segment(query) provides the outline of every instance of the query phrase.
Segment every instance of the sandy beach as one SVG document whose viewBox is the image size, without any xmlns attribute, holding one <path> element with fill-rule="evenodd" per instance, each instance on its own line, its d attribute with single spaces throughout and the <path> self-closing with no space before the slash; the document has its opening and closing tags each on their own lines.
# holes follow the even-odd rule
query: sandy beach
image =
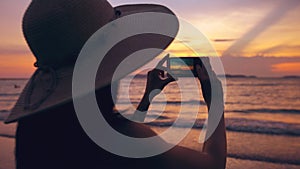
<svg viewBox="0 0 300 169">
<path fill-rule="evenodd" d="M 15 168 L 14 157 L 15 139 L 14 137 L 15 133 L 16 126 L 15 122 L 14 124 L 7 125 L 3 124 L 4 123 L 0 121 L 0 169 L 13 169 Z"/>
<path fill-rule="evenodd" d="M 228 150 L 227 169 L 237 169 L 241 168 L 246 169 L 260 168 L 269 169 L 300 169 L 300 162 L 299 158 L 300 150 L 300 137 L 259 134 L 236 132 L 227 132 Z M 0 156 L 0 169 L 15 169 L 14 158 L 14 145 L 15 141 L 14 136 L 16 124 L 4 125 L 1 121 L 0 126 L 0 133 L 3 133 L 0 136 L 0 143 L 1 147 Z M 201 150 L 202 145 L 197 142 L 199 135 L 200 131 L 196 129 L 192 129 L 188 136 L 179 144 L 196 150 Z M 152 129 L 159 133 L 166 128 L 154 127 Z"/>
<path fill-rule="evenodd" d="M 300 150 L 300 137 L 286 136 L 259 134 L 239 132 L 227 132 L 227 145 L 228 150 L 227 167 L 225 168 L 232 169 L 237 169 L 242 168 L 247 169 L 254 168 L 275 169 L 296 168 L 300 168 L 300 162 L 299 158 Z M 197 150 L 201 150 L 202 145 L 197 142 L 199 135 L 200 131 L 196 129 L 192 129 L 185 139 L 179 145 L 193 149 Z M 159 133 L 161 131 L 165 128 L 156 128 L 152 128 Z"/>
</svg>

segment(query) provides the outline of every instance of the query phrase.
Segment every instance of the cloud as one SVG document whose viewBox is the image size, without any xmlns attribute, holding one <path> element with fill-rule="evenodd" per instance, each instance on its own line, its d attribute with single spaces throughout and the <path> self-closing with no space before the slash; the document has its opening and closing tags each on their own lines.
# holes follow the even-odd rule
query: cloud
<svg viewBox="0 0 300 169">
<path fill-rule="evenodd" d="M 264 50 L 260 51 L 260 53 L 265 54 L 270 54 L 278 52 L 287 51 L 293 51 L 298 50 L 299 52 L 300 48 L 300 45 L 289 45 L 283 44 L 281 45 L 277 45 Z"/>
<path fill-rule="evenodd" d="M 184 43 L 188 44 L 192 42 L 192 40 L 177 40 L 171 43 L 176 44 L 180 44 Z"/>
<path fill-rule="evenodd" d="M 267 29 L 271 26 L 279 21 L 285 14 L 299 5 L 300 5 L 300 1 L 292 0 L 288 1 L 283 1 L 274 9 L 263 19 L 257 24 L 248 32 L 238 40 L 222 54 L 225 56 L 240 52 L 251 42 Z"/>
<path fill-rule="evenodd" d="M 164 5 L 168 7 L 178 14 L 186 18 L 185 16 L 197 16 L 201 15 L 210 16 L 221 16 L 225 14 L 226 13 L 230 13 L 237 10 L 244 11 L 247 9 L 270 8 L 269 7 L 277 4 L 286 0 L 253 0 L 249 1 L 245 0 L 244 1 L 240 0 L 215 0 L 211 1 L 207 0 L 190 0 L 186 1 L 180 0 L 163 0 L 165 1 L 157 0 L 126 0 L 128 1 L 120 0 L 110 0 L 108 1 L 114 5 L 114 6 L 119 5 L 125 4 L 148 3 L 153 3 L 160 4 Z"/>
<path fill-rule="evenodd" d="M 272 71 L 275 72 L 282 72 L 295 73 L 299 73 L 300 71 L 300 62 L 289 62 L 285 63 L 281 63 L 272 65 Z"/>
<path fill-rule="evenodd" d="M 281 71 L 274 72 L 274 65 L 280 65 L 285 63 L 289 63 L 291 64 L 295 63 L 300 63 L 300 57 L 265 57 L 261 56 L 251 57 L 236 57 L 228 56 L 226 57 L 221 57 L 222 62 L 224 66 L 225 72 L 227 74 L 235 74 L 254 75 L 260 77 L 274 77 L 290 75 L 298 75 L 300 74 L 300 70 L 294 71 L 293 72 L 289 71 L 283 71 L 281 68 Z M 299 64 L 296 65 L 299 66 Z"/>
<path fill-rule="evenodd" d="M 4 56 L 7 55 L 26 55 L 31 53 L 29 49 L 25 47 L 10 47 L 6 48 L 0 47 L 0 55 Z"/>
<path fill-rule="evenodd" d="M 187 49 L 168 49 L 167 52 L 172 54 L 176 56 L 197 56 L 197 55 L 194 51 Z"/>
<path fill-rule="evenodd" d="M 229 42 L 236 41 L 236 39 L 214 39 L 211 41 L 218 42 Z"/>
</svg>

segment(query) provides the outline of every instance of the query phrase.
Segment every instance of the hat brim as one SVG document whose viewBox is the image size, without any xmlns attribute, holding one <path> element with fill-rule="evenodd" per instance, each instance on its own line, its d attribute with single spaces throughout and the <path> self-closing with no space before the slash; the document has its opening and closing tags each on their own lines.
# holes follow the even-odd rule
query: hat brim
<svg viewBox="0 0 300 169">
<path fill-rule="evenodd" d="M 25 87 L 7 119 L 6 118 L 5 123 L 12 123 L 29 116 L 49 110 L 63 105 L 72 101 L 72 76 L 74 67 L 70 66 L 57 70 L 55 80 L 56 86 L 51 94 L 47 95 L 46 98 L 40 98 L 45 96 L 41 93 L 45 92 L 45 86 L 38 83 L 48 75 L 42 74 L 31 78 Z M 166 49 L 174 39 L 174 38 L 178 32 L 179 26 L 179 22 L 173 22 L 168 26 L 171 28 L 170 33 L 173 37 L 162 36 L 164 35 L 142 34 L 128 38 L 114 46 L 105 57 L 100 66 L 102 71 L 98 71 L 95 88 L 98 89 L 103 87 L 111 83 L 114 71 L 123 60 L 129 55 L 137 51 L 149 48 Z M 145 4 L 141 4 L 137 5 L 124 5 L 115 7 L 114 9 L 121 12 L 119 17 L 123 17 L 128 15 L 145 12 L 157 12 L 169 14 L 176 16 L 171 10 L 161 5 Z M 161 53 L 157 52 L 147 56 L 139 56 L 138 61 L 140 62 L 128 63 L 131 68 L 126 71 L 122 72 L 121 78 L 131 73 L 153 59 Z M 30 91 L 32 96 L 28 97 L 34 102 L 41 102 L 37 108 L 31 109 L 24 109 L 27 103 L 26 100 Z M 35 92 L 32 93 L 31 83 L 35 83 L 34 88 Z M 161 23 L 151 23 L 159 25 Z"/>
</svg>

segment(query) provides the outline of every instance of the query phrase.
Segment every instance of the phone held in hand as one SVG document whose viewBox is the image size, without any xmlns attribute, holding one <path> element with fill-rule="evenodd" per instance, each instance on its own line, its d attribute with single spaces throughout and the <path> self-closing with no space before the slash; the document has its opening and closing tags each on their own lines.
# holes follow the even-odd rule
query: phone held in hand
<svg viewBox="0 0 300 169">
<path fill-rule="evenodd" d="M 203 62 L 205 63 L 209 63 L 209 58 L 207 57 L 169 57 L 167 61 L 167 66 L 170 71 L 171 71 L 170 73 L 178 77 L 198 77 L 195 69 L 195 65 L 198 64 L 201 66 L 203 66 Z"/>
</svg>

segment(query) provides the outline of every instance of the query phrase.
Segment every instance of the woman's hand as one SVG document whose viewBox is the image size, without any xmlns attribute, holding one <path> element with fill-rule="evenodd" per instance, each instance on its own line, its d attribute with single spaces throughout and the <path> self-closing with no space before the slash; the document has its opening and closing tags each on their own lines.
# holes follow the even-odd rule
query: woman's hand
<svg viewBox="0 0 300 169">
<path fill-rule="evenodd" d="M 166 86 L 171 82 L 176 81 L 169 73 L 164 70 L 161 70 L 157 68 L 154 69 L 148 72 L 147 79 L 147 83 L 145 91 L 145 95 L 147 95 L 151 97 L 150 100 L 152 99 L 161 92 L 164 88 Z"/>
<path fill-rule="evenodd" d="M 200 62 L 196 62 L 194 66 L 198 76 L 198 78 L 201 84 L 202 93 L 205 101 L 206 102 L 208 107 L 210 108 L 212 101 L 212 94 L 214 94 L 214 99 L 218 99 L 218 104 L 223 104 L 223 93 L 222 84 L 215 73 L 212 69 L 208 59 L 204 58 L 201 62 L 205 61 L 205 64 L 204 64 Z M 214 93 L 212 93 L 212 90 L 214 90 Z"/>
<path fill-rule="evenodd" d="M 133 120 L 137 122 L 142 122 L 145 120 L 146 114 L 150 105 L 150 103 L 154 97 L 160 93 L 170 82 L 176 81 L 176 79 L 171 76 L 167 71 L 168 69 L 164 67 L 163 68 L 163 63 L 168 59 L 168 55 L 167 55 L 157 64 L 156 68 L 148 72 L 147 78 L 147 82 L 145 92 L 143 97 L 140 103 L 137 108 L 137 110 L 134 114 L 132 120 Z"/>
</svg>

